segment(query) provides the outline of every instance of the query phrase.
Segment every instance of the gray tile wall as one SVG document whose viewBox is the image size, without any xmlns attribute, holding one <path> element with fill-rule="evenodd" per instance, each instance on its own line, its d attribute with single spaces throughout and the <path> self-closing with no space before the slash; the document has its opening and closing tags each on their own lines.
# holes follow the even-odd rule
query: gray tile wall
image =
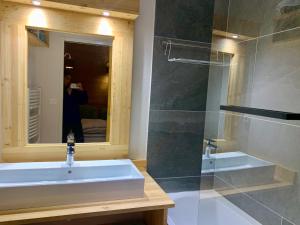
<svg viewBox="0 0 300 225">
<path fill-rule="evenodd" d="M 230 0 L 230 4 L 228 24 L 227 31 L 231 33 L 235 33 L 241 35 L 245 35 L 254 38 L 261 36 L 291 29 L 295 28 L 300 26 L 300 19 L 299 15 L 297 11 L 297 5 L 290 5 L 291 1 L 273 0 Z"/>
<path fill-rule="evenodd" d="M 210 43 L 211 41 L 212 29 L 214 6 L 214 0 L 199 0 L 157 0 L 156 3 L 155 33 L 155 36 L 161 36 L 169 38 L 175 38 L 179 39 L 196 41 Z"/>
<path fill-rule="evenodd" d="M 161 185 L 167 191 L 175 192 L 189 190 L 199 190 L 200 183 L 204 126 L 206 105 L 207 89 L 209 70 L 208 66 L 185 64 L 168 62 L 167 58 L 164 54 L 165 48 L 164 42 L 169 40 L 178 41 L 182 43 L 199 42 L 207 43 L 206 46 L 210 46 L 211 40 L 214 4 L 214 0 L 156 0 L 156 12 L 152 78 L 150 114 L 148 136 L 148 147 L 147 151 L 148 171 Z M 194 58 L 199 58 L 209 60 L 210 56 L 210 47 L 205 50 L 180 48 L 174 49 L 174 53 L 179 57 Z"/>
<path fill-rule="evenodd" d="M 227 32 L 249 36 L 249 40 L 240 42 L 237 47 L 237 51 L 234 55 L 231 67 L 229 82 L 228 104 L 284 111 L 299 112 L 300 108 L 299 100 L 300 96 L 300 79 L 299 75 L 300 67 L 300 7 L 299 3 L 290 6 L 291 1 L 273 0 L 230 0 L 228 11 L 229 12 Z M 232 185 L 231 189 L 235 189 L 235 194 L 224 196 L 264 224 L 300 224 L 300 162 L 299 138 L 300 134 L 300 121 L 284 121 L 259 117 L 225 113 L 225 140 L 235 143 L 235 148 L 228 151 L 241 151 L 253 156 L 272 162 L 296 173 L 296 179 L 294 183 L 289 183 L 281 187 L 272 187 L 254 190 L 240 190 L 238 184 L 231 182 L 229 177 L 221 177 L 228 184 Z M 246 178 L 245 174 L 240 173 L 241 178 Z M 215 187 L 218 185 L 217 180 L 215 180 Z M 248 184 L 250 189 L 254 184 Z M 217 0 L 225 2 L 225 0 Z"/>
</svg>

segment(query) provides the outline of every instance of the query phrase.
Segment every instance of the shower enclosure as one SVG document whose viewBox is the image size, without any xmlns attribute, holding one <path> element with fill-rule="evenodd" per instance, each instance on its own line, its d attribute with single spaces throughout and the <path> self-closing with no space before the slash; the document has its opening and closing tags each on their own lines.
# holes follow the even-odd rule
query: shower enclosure
<svg viewBox="0 0 300 225">
<path fill-rule="evenodd" d="M 188 64 L 202 68 L 209 68 L 206 107 L 202 114 L 204 121 L 203 150 L 201 170 L 201 180 L 199 189 L 187 188 L 183 191 L 178 191 L 174 188 L 169 188 L 170 195 L 178 205 L 169 213 L 169 225 L 176 225 L 249 225 L 253 224 L 272 225 L 300 225 L 300 186 L 299 182 L 300 166 L 300 25 L 300 1 L 296 0 L 215 0 L 213 32 L 211 44 L 179 40 L 164 40 L 165 58 L 169 63 Z M 185 187 L 191 187 L 190 183 L 193 176 L 185 176 Z M 217 147 L 209 150 L 208 141 Z"/>
</svg>

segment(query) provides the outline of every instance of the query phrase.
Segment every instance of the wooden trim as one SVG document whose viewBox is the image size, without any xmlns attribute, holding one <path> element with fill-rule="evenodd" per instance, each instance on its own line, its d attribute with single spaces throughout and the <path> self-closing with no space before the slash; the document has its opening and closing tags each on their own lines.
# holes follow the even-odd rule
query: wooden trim
<svg viewBox="0 0 300 225">
<path fill-rule="evenodd" d="M 6 162 L 27 162 L 50 161 L 65 161 L 66 157 L 66 146 L 63 144 L 35 144 L 31 145 L 28 145 L 24 147 L 16 147 L 4 148 L 2 152 L 2 159 Z M 89 144 L 77 144 L 76 149 L 75 160 L 94 160 L 117 159 L 123 159 L 128 158 L 128 150 L 127 145 L 112 145 L 108 143 L 104 143 L 96 144 L 91 143 Z"/>
<path fill-rule="evenodd" d="M 145 219 L 146 225 L 167 225 L 167 216 L 168 210 L 166 209 L 162 210 L 157 210 L 149 211 L 145 213 Z"/>
<path fill-rule="evenodd" d="M 109 148 L 107 143 L 92 144 L 96 146 L 94 147 L 88 144 L 77 145 L 80 153 L 82 149 L 89 149 L 88 157 L 86 157 L 84 152 L 82 158 L 89 158 L 94 150 L 96 158 L 107 158 L 109 154 L 105 153 L 101 156 L 100 150 L 104 149 L 112 151 L 119 146 L 125 146 L 124 149 L 128 150 L 130 120 L 131 98 L 131 90 L 133 43 L 134 22 L 123 20 L 57 10 L 44 8 L 38 8 L 31 6 L 8 2 L 1 2 L 0 7 L 0 50 L 1 54 L 0 61 L 1 68 L 0 73 L 0 77 L 2 88 L 1 93 L 2 99 L 2 118 L 3 150 L 4 160 L 9 161 L 21 161 L 23 156 L 24 161 L 33 160 L 43 161 L 45 160 L 60 159 L 65 149 L 65 145 L 39 145 L 35 148 L 26 145 L 27 141 L 27 88 L 27 53 L 28 41 L 26 27 L 37 27 L 44 30 L 50 30 L 87 35 L 97 35 L 102 37 L 113 38 L 112 55 L 110 107 L 108 116 L 110 125 L 109 130 Z M 111 153 L 113 158 L 118 156 L 115 151 Z M 118 157 L 123 158 L 124 154 L 121 152 Z M 38 154 L 37 147 L 41 153 Z M 53 152 L 53 148 L 58 150 Z M 23 150 L 23 154 L 18 154 Z"/>
<path fill-rule="evenodd" d="M 147 169 L 147 160 L 132 160 L 136 167 L 141 171 L 146 171 Z"/>
<path fill-rule="evenodd" d="M 228 32 L 215 29 L 213 29 L 213 35 L 214 35 L 227 38 L 232 38 L 233 35 L 237 35 L 237 34 L 232 33 Z M 240 41 L 244 41 L 249 40 L 254 38 L 252 37 L 238 34 L 238 37 L 239 38 L 234 40 Z"/>
<path fill-rule="evenodd" d="M 77 3 L 79 5 L 76 5 L 76 3 L 77 2 L 72 0 L 72 2 L 68 1 L 62 1 L 56 0 L 58 1 L 50 0 L 51 1 L 46 0 L 42 0 L 41 5 L 41 7 L 45 7 L 55 9 L 70 11 L 89 14 L 94 15 L 103 15 L 103 12 L 106 11 L 110 13 L 110 17 L 120 18 L 122 19 L 131 20 L 135 20 L 138 16 L 138 10 L 136 10 L 137 5 L 139 5 L 139 0 L 134 0 L 134 6 L 133 10 L 123 9 L 119 7 L 111 7 L 116 4 L 111 3 L 110 5 L 104 4 L 97 6 L 97 4 L 89 5 L 84 4 L 84 7 L 81 3 Z M 32 0 L 6 0 L 4 1 L 19 3 L 23 4 L 32 5 Z M 102 8 L 105 7 L 107 8 Z"/>
<path fill-rule="evenodd" d="M 41 40 L 36 36 L 30 32 L 29 31 L 27 35 L 28 35 L 29 46 L 30 44 L 30 46 L 39 47 L 44 47 L 48 48 L 49 47 L 49 43 L 47 43 Z M 48 31 L 47 34 L 48 35 L 49 35 Z"/>
<path fill-rule="evenodd" d="M 112 78 L 111 80 L 112 72 L 112 46 L 109 50 L 109 70 L 108 87 L 108 103 L 107 108 L 108 106 L 107 115 L 107 121 L 111 121 L 111 98 L 112 100 L 111 96 L 112 92 L 111 86 Z M 111 141 L 109 139 L 111 135 L 111 128 L 110 123 L 111 122 L 107 123 L 106 134 L 106 140 L 107 142 Z"/>
<path fill-rule="evenodd" d="M 48 0 L 52 2 L 62 3 L 80 6 L 83 7 L 89 7 L 98 9 L 115 10 L 113 11 L 132 13 L 138 13 L 139 11 L 139 0 Z"/>
</svg>

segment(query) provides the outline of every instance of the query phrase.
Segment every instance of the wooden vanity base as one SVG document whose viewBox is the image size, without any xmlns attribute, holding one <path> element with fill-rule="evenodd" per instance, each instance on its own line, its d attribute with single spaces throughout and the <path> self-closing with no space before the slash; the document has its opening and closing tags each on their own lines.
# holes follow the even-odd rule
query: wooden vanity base
<svg viewBox="0 0 300 225">
<path fill-rule="evenodd" d="M 145 180 L 145 194 L 143 198 L 104 202 L 100 202 L 76 205 L 60 206 L 41 208 L 0 212 L 0 225 L 19 225 L 23 224 L 38 225 L 116 225 L 167 225 L 167 216 L 168 208 L 174 207 L 174 203 L 167 195 L 149 175 L 148 173 L 144 172 Z"/>
</svg>

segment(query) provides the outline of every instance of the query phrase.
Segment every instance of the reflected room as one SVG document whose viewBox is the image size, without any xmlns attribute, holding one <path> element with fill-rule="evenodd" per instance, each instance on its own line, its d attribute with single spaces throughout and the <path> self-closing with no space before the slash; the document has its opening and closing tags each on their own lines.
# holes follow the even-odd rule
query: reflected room
<svg viewBox="0 0 300 225">
<path fill-rule="evenodd" d="M 108 122 L 107 117 L 109 101 L 110 60 L 112 40 L 102 40 L 98 37 L 94 36 L 87 36 L 31 29 L 28 29 L 29 44 L 28 55 L 28 94 L 29 98 L 28 105 L 28 143 L 32 144 L 37 143 L 66 143 L 68 134 L 74 133 L 76 143 L 85 143 L 108 142 Z"/>
</svg>

